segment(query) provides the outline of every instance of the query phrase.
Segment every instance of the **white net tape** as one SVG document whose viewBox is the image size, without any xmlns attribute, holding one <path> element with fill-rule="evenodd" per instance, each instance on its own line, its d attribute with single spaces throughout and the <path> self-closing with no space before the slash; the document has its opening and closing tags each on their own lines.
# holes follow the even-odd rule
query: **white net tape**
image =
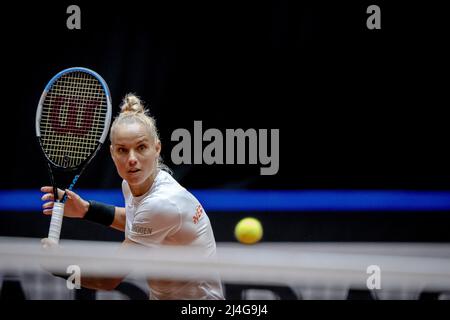
<svg viewBox="0 0 450 320">
<path fill-rule="evenodd" d="M 231 243 L 219 243 L 216 257 L 212 258 L 204 257 L 201 250 L 188 247 L 171 247 L 151 248 L 137 247 L 119 251 L 119 244 L 108 242 L 74 241 L 61 241 L 61 247 L 43 250 L 38 239 L 0 238 L 0 271 L 5 272 L 34 272 L 46 269 L 65 272 L 69 265 L 79 265 L 82 275 L 107 277 L 128 274 L 130 271 L 133 276 L 145 278 L 194 279 L 207 279 L 219 275 L 222 281 L 229 283 L 252 283 L 274 285 L 299 285 L 313 287 L 329 286 L 334 287 L 367 289 L 367 282 L 374 267 L 379 269 L 383 288 L 394 290 L 438 290 L 445 291 L 450 289 L 450 244 L 391 244 L 349 243 L 329 244 L 267 243 L 248 246 Z"/>
</svg>

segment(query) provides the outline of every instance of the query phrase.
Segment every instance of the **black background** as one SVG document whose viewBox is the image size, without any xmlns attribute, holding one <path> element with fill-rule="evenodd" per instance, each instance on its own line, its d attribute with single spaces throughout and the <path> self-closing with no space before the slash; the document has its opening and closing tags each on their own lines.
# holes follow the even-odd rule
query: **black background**
<svg viewBox="0 0 450 320">
<path fill-rule="evenodd" d="M 168 1 L 144 3 L 131 1 L 121 3 L 72 1 L 55 3 L 11 4 L 3 8 L 2 31 L 4 110 L 4 145 L 1 189 L 36 188 L 48 181 L 45 165 L 34 140 L 34 121 L 36 106 L 45 84 L 57 72 L 67 67 L 80 66 L 91 68 L 101 74 L 110 86 L 116 115 L 121 98 L 129 91 L 141 96 L 157 120 L 163 145 L 163 157 L 182 184 L 189 188 L 312 189 L 328 188 L 401 189 L 449 189 L 450 176 L 447 146 L 448 56 L 445 8 L 439 3 L 341 1 L 211 2 L 177 3 Z M 203 128 L 280 129 L 280 170 L 276 176 L 259 176 L 259 165 L 172 165 L 169 154 L 175 144 L 169 138 L 175 128 L 186 128 L 193 133 L 193 120 L 203 120 Z M 104 148 L 79 182 L 78 187 L 117 188 L 120 182 L 108 153 L 108 148 Z M 66 9 L 69 4 L 78 4 L 81 9 L 82 30 L 68 30 Z M 382 30 L 368 30 L 366 7 L 377 3 L 381 9 Z"/>
</svg>

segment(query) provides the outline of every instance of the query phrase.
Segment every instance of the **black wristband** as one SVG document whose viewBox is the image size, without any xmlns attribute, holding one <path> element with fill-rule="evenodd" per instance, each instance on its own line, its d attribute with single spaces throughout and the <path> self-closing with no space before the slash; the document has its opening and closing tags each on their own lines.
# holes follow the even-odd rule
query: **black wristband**
<svg viewBox="0 0 450 320">
<path fill-rule="evenodd" d="M 87 212 L 83 218 L 106 226 L 110 226 L 113 223 L 115 214 L 115 206 L 102 203 L 91 200 L 88 200 L 89 204 L 89 208 Z"/>
</svg>

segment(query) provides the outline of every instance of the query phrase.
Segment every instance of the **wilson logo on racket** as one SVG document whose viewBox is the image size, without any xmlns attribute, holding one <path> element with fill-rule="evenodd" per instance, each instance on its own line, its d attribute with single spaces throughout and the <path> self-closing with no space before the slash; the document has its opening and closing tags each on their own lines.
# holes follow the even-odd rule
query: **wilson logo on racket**
<svg viewBox="0 0 450 320">
<path fill-rule="evenodd" d="M 53 130 L 59 133 L 67 134 L 71 133 L 77 136 L 84 136 L 92 129 L 95 113 L 102 101 L 94 100 L 84 101 L 80 99 L 68 99 L 64 97 L 57 96 L 54 103 L 51 105 L 50 112 L 50 120 Z"/>
</svg>

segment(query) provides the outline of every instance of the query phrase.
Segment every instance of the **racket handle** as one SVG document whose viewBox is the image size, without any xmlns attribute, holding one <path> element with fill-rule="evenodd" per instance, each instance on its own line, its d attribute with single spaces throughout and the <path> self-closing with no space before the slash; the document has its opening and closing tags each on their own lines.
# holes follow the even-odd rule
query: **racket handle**
<svg viewBox="0 0 450 320">
<path fill-rule="evenodd" d="M 59 202 L 55 202 L 53 207 L 48 238 L 56 242 L 57 243 L 59 243 L 61 229 L 64 212 L 64 203 Z"/>
</svg>

